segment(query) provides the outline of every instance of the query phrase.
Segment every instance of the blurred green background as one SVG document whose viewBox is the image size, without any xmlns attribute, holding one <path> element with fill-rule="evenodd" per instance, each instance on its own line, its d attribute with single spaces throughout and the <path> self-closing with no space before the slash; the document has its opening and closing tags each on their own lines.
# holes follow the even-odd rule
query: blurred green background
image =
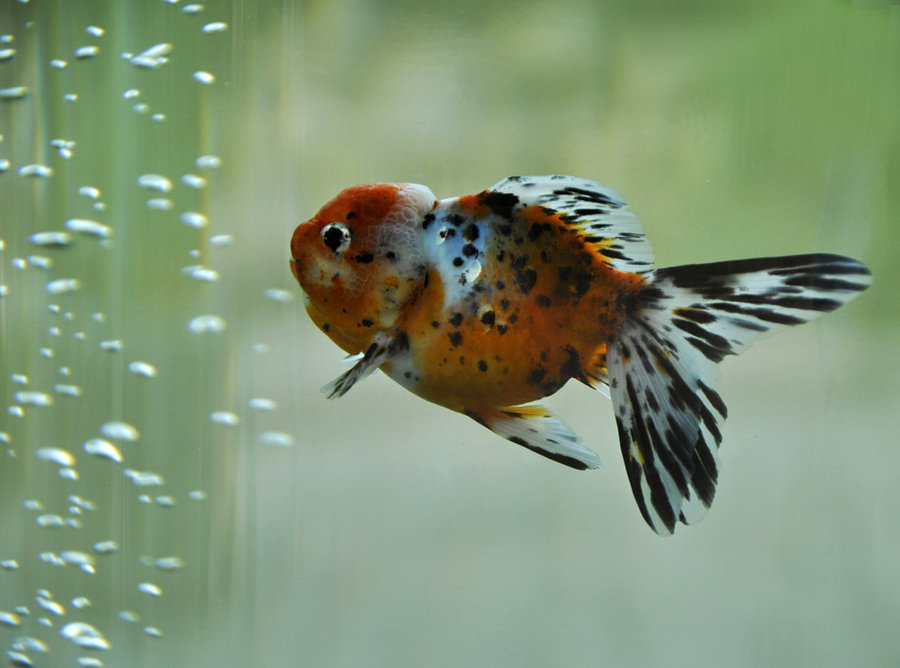
<svg viewBox="0 0 900 668">
<path fill-rule="evenodd" d="M 900 662 L 900 534 L 897 530 L 900 372 L 895 249 L 900 238 L 900 6 L 887 2 L 375 2 L 148 2 L 0 0 L 0 381 L 0 644 L 13 664 L 137 666 L 471 666 L 894 665 Z M 608 464 L 604 471 L 580 474 L 513 447 L 463 417 L 427 404 L 377 374 L 334 403 L 317 390 L 341 372 L 341 352 L 309 323 L 287 267 L 289 233 L 340 189 L 359 182 L 401 180 L 425 183 L 440 197 L 477 192 L 509 174 L 567 173 L 596 179 L 621 191 L 641 218 L 660 265 L 815 251 L 840 252 L 866 261 L 876 277 L 872 289 L 836 314 L 773 338 L 722 365 L 728 406 L 718 498 L 705 522 L 661 540 L 641 521 L 622 469 L 609 401 L 584 387 L 567 386 L 548 402 Z M 109 239 L 76 232 L 66 247 L 36 245 L 31 234 L 65 230 L 69 219 L 93 220 L 111 228 Z M 78 622 L 91 624 L 111 648 L 92 651 L 68 639 Z M 88 454 L 82 444 L 100 437 L 117 446 L 122 462 Z M 136 442 L 105 436 L 102 425 L 125 421 L 141 433 Z M 40 457 L 56 447 L 78 460 L 71 468 Z M 218 315 L 225 329 L 194 332 L 202 315 Z M 73 292 L 48 292 L 49 281 L 79 279 Z M 149 173 L 169 178 L 157 191 L 138 184 Z M 33 405 L 21 392 L 44 392 L 53 405 Z M 133 362 L 151 363 L 156 376 L 136 374 Z M 28 176 L 30 164 L 49 167 L 50 176 Z"/>
</svg>

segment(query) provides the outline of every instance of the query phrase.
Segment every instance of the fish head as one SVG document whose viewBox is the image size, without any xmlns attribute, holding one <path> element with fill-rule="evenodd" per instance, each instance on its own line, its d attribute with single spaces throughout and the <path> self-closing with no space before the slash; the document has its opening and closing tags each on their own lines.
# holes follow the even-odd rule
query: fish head
<svg viewBox="0 0 900 668">
<path fill-rule="evenodd" d="M 355 352 L 365 348 L 377 331 L 392 327 L 403 312 L 423 289 L 427 272 L 422 241 L 422 223 L 425 216 L 437 204 L 433 194 L 426 186 L 400 183 L 379 183 L 356 186 L 346 189 L 320 209 L 311 219 L 297 226 L 291 240 L 291 270 L 306 295 L 308 312 L 316 324 L 346 351 Z"/>
</svg>

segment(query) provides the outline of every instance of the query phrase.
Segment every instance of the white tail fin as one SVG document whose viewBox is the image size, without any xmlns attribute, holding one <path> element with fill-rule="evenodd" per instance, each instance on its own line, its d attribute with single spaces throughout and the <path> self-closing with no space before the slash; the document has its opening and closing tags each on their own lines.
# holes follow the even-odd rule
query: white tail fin
<svg viewBox="0 0 900 668">
<path fill-rule="evenodd" d="M 812 254 L 664 268 L 649 273 L 635 313 L 624 323 L 607 352 L 611 394 L 616 414 L 621 447 L 634 496 L 646 521 L 658 534 L 672 534 L 677 521 L 689 524 L 701 519 L 713 500 L 717 478 L 717 449 L 721 439 L 720 424 L 728 413 L 718 391 L 718 364 L 726 355 L 737 354 L 761 336 L 784 327 L 807 322 L 846 303 L 871 284 L 870 272 L 860 262 L 836 255 Z"/>
</svg>

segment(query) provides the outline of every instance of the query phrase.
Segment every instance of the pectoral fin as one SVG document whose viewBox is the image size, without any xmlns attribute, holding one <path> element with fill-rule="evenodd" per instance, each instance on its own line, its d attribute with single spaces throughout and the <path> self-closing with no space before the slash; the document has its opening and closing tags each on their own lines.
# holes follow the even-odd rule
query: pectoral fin
<svg viewBox="0 0 900 668">
<path fill-rule="evenodd" d="M 383 364 L 400 354 L 408 350 L 408 340 L 405 333 L 401 332 L 391 334 L 383 333 L 378 334 L 362 356 L 352 368 L 322 388 L 322 392 L 330 399 L 341 397 L 356 383 L 369 375 Z"/>
<path fill-rule="evenodd" d="M 581 444 L 577 436 L 563 421 L 543 406 L 530 405 L 528 406 L 466 410 L 466 414 L 504 438 L 557 462 L 577 469 L 600 468 L 601 464 L 598 455 Z"/>
</svg>

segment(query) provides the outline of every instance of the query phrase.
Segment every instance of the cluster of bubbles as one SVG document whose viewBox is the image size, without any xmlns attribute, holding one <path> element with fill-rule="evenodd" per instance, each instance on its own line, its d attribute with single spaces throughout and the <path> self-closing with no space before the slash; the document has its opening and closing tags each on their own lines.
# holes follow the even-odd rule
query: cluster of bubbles
<svg viewBox="0 0 900 668">
<path fill-rule="evenodd" d="M 7 327 L 6 310 L 23 313 L 33 308 L 36 294 L 54 322 L 45 335 L 34 339 L 38 357 L 54 367 L 56 382 L 44 385 L 47 369 L 35 370 L 0 351 L 0 368 L 6 375 L 8 405 L 0 409 L 0 468 L 25 460 L 24 467 L 54 472 L 67 492 L 61 505 L 54 489 L 53 499 L 21 498 L 21 505 L 31 522 L 29 531 L 52 533 L 64 549 L 43 549 L 34 557 L 5 553 L 9 542 L 0 541 L 0 630 L 12 631 L 5 658 L 12 666 L 57 665 L 40 657 L 51 652 L 55 643 L 70 643 L 78 651 L 77 666 L 103 666 L 103 651 L 112 649 L 110 626 L 118 621 L 139 627 L 147 638 L 163 637 L 162 627 L 142 622 L 141 612 L 126 607 L 104 618 L 97 608 L 114 610 L 116 603 L 90 596 L 91 578 L 103 574 L 119 556 L 131 551 L 113 523 L 91 522 L 105 504 L 117 504 L 115 495 L 93 499 L 82 479 L 86 467 L 103 478 L 106 490 L 133 489 L 137 503 L 166 509 L 178 505 L 177 495 L 169 492 L 163 473 L 128 464 L 139 460 L 144 426 L 117 419 L 115 407 L 106 407 L 109 419 L 97 425 L 95 435 L 75 445 L 31 441 L 23 425 L 31 413 L 40 418 L 76 401 L 90 401 L 92 389 L 78 374 L 65 340 L 79 341 L 111 355 L 127 355 L 126 341 L 112 334 L 106 313 L 115 306 L 96 304 L 88 316 L 66 307 L 66 300 L 87 292 L 83 279 L 71 274 L 56 275 L 57 253 L 90 243 L 111 254 L 131 252 L 116 244 L 121 219 L 96 183 L 76 183 L 74 203 L 94 213 L 66 218 L 59 229 L 41 229 L 21 239 L 10 238 L 9 249 L 0 226 L 0 326 Z M 144 173 L 126 187 L 143 197 L 147 211 L 176 211 L 175 188 L 203 191 L 223 162 L 216 154 L 197 154 L 192 168 L 174 179 L 164 174 Z M 53 138 L 49 144 L 58 159 L 15 165 L 15 156 L 5 150 L 4 135 L 15 129 L 0 127 L 0 179 L 21 179 L 23 184 L 62 179 L 71 187 L 66 165 L 77 164 L 80 147 L 74 138 Z M 163 597 L 166 588 L 156 580 L 189 565 L 181 555 L 139 556 L 136 561 L 149 572 L 132 585 L 145 602 Z M 160 43 L 120 55 L 124 67 L 150 71 L 167 68 L 174 46 L 170 43 Z M 167 379 L 153 359 L 131 358 L 121 366 L 149 392 L 165 396 Z M 232 245 L 232 235 L 214 230 L 204 210 L 185 210 L 178 214 L 179 222 L 202 235 L 209 250 Z M 58 598 L 38 579 L 52 572 L 82 572 L 82 594 Z M 189 336 L 223 336 L 229 327 L 223 317 L 214 313 L 197 313 L 184 324 Z M 71 55 L 78 61 L 100 60 L 108 34 L 104 27 L 89 25 L 84 28 L 89 43 L 76 47 Z M 203 263 L 204 252 L 192 249 L 189 263 L 180 270 L 183 275 L 204 285 L 220 281 L 220 272 Z M 166 112 L 154 110 L 137 86 L 120 92 L 133 111 L 162 124 L 169 119 Z M 0 88 L 0 105 L 28 104 L 40 82 L 26 81 Z M 8 67 L 22 57 L 14 33 L 0 34 L 0 68 Z M 259 444 L 283 447 L 294 445 L 294 436 L 282 431 L 262 431 L 255 436 Z M 215 410 L 207 417 L 211 423 L 232 429 L 241 425 L 241 415 L 229 410 Z M 247 409 L 268 414 L 279 409 L 274 400 L 258 396 L 247 401 Z M 12 599 L 11 577 L 25 577 L 32 586 L 27 598 Z M 272 287 L 262 297 L 279 305 L 292 302 L 292 293 Z M 228 23 L 213 21 L 199 26 L 200 35 L 213 35 L 229 31 Z M 64 71 L 71 65 L 62 53 L 39 66 Z M 200 85 L 215 85 L 216 75 L 199 69 L 190 75 Z M 204 502 L 208 492 L 196 487 L 185 492 L 190 502 Z M 182 5 L 184 15 L 203 14 L 203 4 Z M 78 91 L 65 91 L 63 103 L 79 103 Z M 36 293 L 29 287 L 42 272 L 42 290 Z M 39 21 L 31 20 L 23 29 L 40 30 Z M 108 533 L 85 541 L 83 534 Z M 253 352 L 266 352 L 265 344 L 256 344 Z"/>
</svg>

